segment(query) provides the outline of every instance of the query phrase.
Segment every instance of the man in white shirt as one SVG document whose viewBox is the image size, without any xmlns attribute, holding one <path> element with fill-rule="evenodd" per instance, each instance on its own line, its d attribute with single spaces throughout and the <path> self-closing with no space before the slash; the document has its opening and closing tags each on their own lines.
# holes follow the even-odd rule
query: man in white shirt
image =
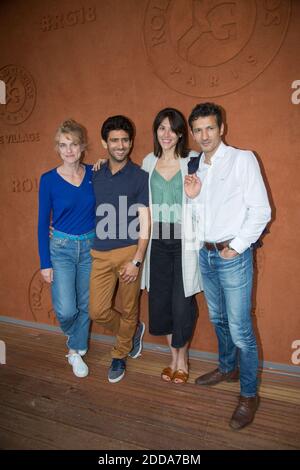
<svg viewBox="0 0 300 470">
<path fill-rule="evenodd" d="M 199 167 L 196 173 L 186 177 L 185 190 L 193 205 L 198 221 L 200 239 L 203 243 L 200 253 L 200 268 L 203 280 L 204 292 L 208 306 L 210 319 L 215 328 L 219 349 L 219 368 L 196 379 L 197 385 L 214 385 L 224 380 L 229 381 L 238 380 L 238 355 L 239 359 L 241 392 L 238 404 L 231 418 L 230 425 L 233 429 L 241 429 L 253 421 L 258 404 L 257 389 L 257 377 L 258 359 L 257 346 L 251 318 L 251 303 L 253 272 L 252 253 L 253 245 L 259 238 L 270 218 L 271 212 L 265 187 L 257 160 L 252 152 L 241 150 L 225 145 L 222 141 L 224 130 L 221 108 L 213 103 L 201 103 L 194 108 L 189 118 L 189 123 L 193 137 L 202 152 L 199 158 Z"/>
</svg>

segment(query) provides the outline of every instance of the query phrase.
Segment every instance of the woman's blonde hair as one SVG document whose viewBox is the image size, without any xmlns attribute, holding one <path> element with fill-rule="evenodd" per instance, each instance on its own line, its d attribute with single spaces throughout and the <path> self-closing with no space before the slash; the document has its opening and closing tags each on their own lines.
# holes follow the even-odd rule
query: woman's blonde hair
<svg viewBox="0 0 300 470">
<path fill-rule="evenodd" d="M 85 127 L 80 124 L 72 119 L 67 119 L 59 126 L 56 132 L 55 137 L 55 146 L 57 151 L 57 144 L 58 146 L 59 139 L 62 134 L 66 135 L 66 137 L 70 136 L 70 137 L 75 143 L 79 143 L 81 147 L 82 153 L 86 150 L 88 145 L 87 134 Z"/>
</svg>

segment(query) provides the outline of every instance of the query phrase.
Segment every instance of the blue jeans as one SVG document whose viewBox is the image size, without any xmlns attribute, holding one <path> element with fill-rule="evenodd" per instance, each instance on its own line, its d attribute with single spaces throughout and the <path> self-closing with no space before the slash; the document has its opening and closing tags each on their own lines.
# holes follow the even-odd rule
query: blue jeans
<svg viewBox="0 0 300 470">
<path fill-rule="evenodd" d="M 52 295 L 52 302 L 57 318 L 64 333 L 68 338 L 67 345 L 70 349 L 79 350 L 87 349 L 90 322 L 88 309 L 89 303 L 89 286 L 91 266 L 91 261 L 90 250 L 93 244 L 93 238 L 78 240 L 67 238 L 64 233 L 64 238 L 61 238 L 57 235 L 50 240 L 50 251 L 53 270 Z"/>
<path fill-rule="evenodd" d="M 257 346 L 251 318 L 251 305 L 253 270 L 252 249 L 248 249 L 243 253 L 231 259 L 223 259 L 218 250 L 208 251 L 205 247 L 200 250 L 200 267 L 202 275 L 204 291 L 209 311 L 210 320 L 213 324 L 217 335 L 219 350 L 219 370 L 224 373 L 230 372 L 236 368 L 238 359 L 237 352 L 239 355 L 241 395 L 245 397 L 254 397 L 257 392 L 257 379 L 258 357 Z"/>
</svg>

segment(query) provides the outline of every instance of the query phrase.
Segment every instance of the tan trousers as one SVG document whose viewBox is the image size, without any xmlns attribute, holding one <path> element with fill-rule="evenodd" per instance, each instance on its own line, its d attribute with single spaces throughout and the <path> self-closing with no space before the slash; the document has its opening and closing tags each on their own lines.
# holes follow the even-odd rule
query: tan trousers
<svg viewBox="0 0 300 470">
<path fill-rule="evenodd" d="M 126 285 L 120 278 L 119 271 L 122 266 L 133 259 L 137 247 L 134 245 L 122 248 L 104 251 L 91 250 L 92 262 L 92 266 L 90 282 L 90 305 L 89 310 L 91 319 L 95 321 L 102 326 L 109 329 L 116 337 L 116 343 L 112 350 L 112 358 L 122 358 L 126 357 L 132 348 L 132 339 L 136 329 L 138 318 L 138 304 L 141 280 L 141 269 L 138 277 L 136 281 Z M 116 286 L 118 281 L 122 304 L 122 313 L 112 307 Z"/>
</svg>

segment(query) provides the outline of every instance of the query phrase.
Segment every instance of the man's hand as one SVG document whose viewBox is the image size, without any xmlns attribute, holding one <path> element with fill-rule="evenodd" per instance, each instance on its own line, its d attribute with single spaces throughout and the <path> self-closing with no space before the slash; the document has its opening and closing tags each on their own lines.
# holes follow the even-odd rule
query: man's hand
<svg viewBox="0 0 300 470">
<path fill-rule="evenodd" d="M 200 193 L 201 187 L 202 185 L 200 180 L 195 173 L 191 175 L 187 175 L 185 176 L 184 185 L 185 192 L 187 196 L 191 199 L 195 198 Z"/>
<path fill-rule="evenodd" d="M 93 171 L 98 171 L 101 167 L 101 165 L 105 164 L 107 161 L 107 159 L 101 158 L 93 165 L 92 170 Z"/>
<path fill-rule="evenodd" d="M 138 242 L 137 249 L 132 259 L 142 262 L 145 254 L 149 238 L 150 228 L 150 212 L 148 207 L 143 207 L 143 206 L 138 209 L 140 229 Z M 120 277 L 120 281 L 124 282 L 128 284 L 136 281 L 139 275 L 139 269 L 143 269 L 136 266 L 130 261 L 121 267 L 119 271 Z"/>
<path fill-rule="evenodd" d="M 134 282 L 135 282 L 138 276 L 139 272 L 139 268 L 135 266 L 132 262 L 129 262 L 125 264 L 125 265 L 121 267 L 119 272 L 121 280 L 127 284 Z"/>
<path fill-rule="evenodd" d="M 228 247 L 224 247 L 220 252 L 220 256 L 224 258 L 225 259 L 230 259 L 235 257 L 238 256 L 239 253 L 233 249 L 232 249 Z"/>
<path fill-rule="evenodd" d="M 47 268 L 45 269 L 41 269 L 41 274 L 43 278 L 47 283 L 51 283 L 53 280 L 53 268 Z"/>
</svg>

